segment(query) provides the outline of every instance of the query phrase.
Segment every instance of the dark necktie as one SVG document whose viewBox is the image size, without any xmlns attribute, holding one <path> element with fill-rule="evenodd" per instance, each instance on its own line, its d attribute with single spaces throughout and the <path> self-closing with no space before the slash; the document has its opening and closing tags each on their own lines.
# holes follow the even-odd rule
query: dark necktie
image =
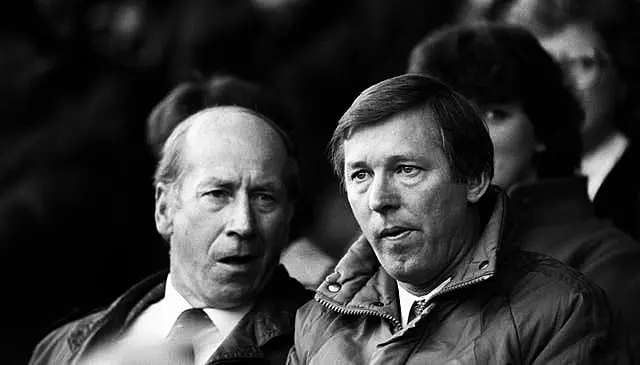
<svg viewBox="0 0 640 365">
<path fill-rule="evenodd" d="M 421 314 L 428 306 L 428 301 L 424 299 L 420 300 L 418 300 L 413 303 L 410 310 L 408 318 L 408 323 Z"/>
<path fill-rule="evenodd" d="M 200 334 L 211 328 L 213 324 L 205 312 L 200 308 L 192 308 L 182 312 L 175 322 L 166 338 L 167 342 L 173 346 L 171 350 L 175 350 L 178 362 L 188 364 L 193 363 L 194 355 L 194 350 L 193 346 L 195 337 Z"/>
</svg>

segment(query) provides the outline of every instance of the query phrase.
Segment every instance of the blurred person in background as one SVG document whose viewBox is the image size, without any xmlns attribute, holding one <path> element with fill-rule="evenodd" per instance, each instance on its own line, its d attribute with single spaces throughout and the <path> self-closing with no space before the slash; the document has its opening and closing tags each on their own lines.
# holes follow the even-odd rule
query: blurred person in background
<svg viewBox="0 0 640 365">
<path fill-rule="evenodd" d="M 295 344 L 289 356 L 289 364 L 428 364 L 432 363 L 531 364 L 626 364 L 630 362 L 626 332 L 615 321 L 603 291 L 577 271 L 546 255 L 519 250 L 511 233 L 511 214 L 504 191 L 490 184 L 494 170 L 492 141 L 480 115 L 470 102 L 442 82 L 428 76 L 409 74 L 383 80 L 362 92 L 339 121 L 329 146 L 336 173 L 342 178 L 353 213 L 363 233 L 317 290 L 315 298 L 299 309 L 296 317 Z"/>
<path fill-rule="evenodd" d="M 282 364 L 293 340 L 293 322 L 296 309 L 310 298 L 311 293 L 291 277 L 279 263 L 281 253 L 288 243 L 290 224 L 298 191 L 298 169 L 292 139 L 278 123 L 254 110 L 238 106 L 205 106 L 174 127 L 164 145 L 155 175 L 155 220 L 157 231 L 169 242 L 169 270 L 157 273 L 137 284 L 107 308 L 65 325 L 49 334 L 34 350 L 30 364 L 69 364 L 81 361 L 115 363 L 126 354 L 140 356 L 135 363 L 153 363 L 157 358 L 149 348 L 160 347 L 178 360 L 196 364 L 216 362 Z M 196 88 L 178 98 L 169 97 L 162 110 L 170 114 L 207 100 L 202 89 Z"/>
<path fill-rule="evenodd" d="M 599 217 L 611 219 L 615 225 L 640 240 L 640 185 L 635 172 L 640 161 L 640 148 L 635 140 L 640 129 L 640 24 L 640 4 L 634 0 L 512 0 L 508 1 L 495 1 L 487 10 L 485 16 L 491 20 L 521 25 L 532 31 L 543 46 L 563 68 L 567 79 L 585 110 L 586 117 L 582 127 L 583 154 L 581 164 L 581 172 L 588 177 L 588 193 L 595 206 L 596 213 Z"/>
<path fill-rule="evenodd" d="M 595 216 L 593 204 L 587 194 L 587 179 L 578 173 L 581 156 L 581 139 L 580 130 L 584 114 L 578 101 L 564 81 L 562 70 L 540 45 L 534 36 L 523 27 L 486 23 L 446 27 L 425 37 L 414 49 L 409 60 L 408 72 L 427 74 L 439 78 L 476 103 L 483 115 L 493 143 L 495 155 L 493 183 L 507 190 L 515 214 L 516 242 L 522 250 L 542 252 L 564 262 L 582 272 L 591 280 L 604 289 L 613 307 L 621 311 L 630 336 L 636 362 L 640 362 L 640 313 L 637 309 L 640 304 L 640 244 L 610 223 Z"/>
</svg>

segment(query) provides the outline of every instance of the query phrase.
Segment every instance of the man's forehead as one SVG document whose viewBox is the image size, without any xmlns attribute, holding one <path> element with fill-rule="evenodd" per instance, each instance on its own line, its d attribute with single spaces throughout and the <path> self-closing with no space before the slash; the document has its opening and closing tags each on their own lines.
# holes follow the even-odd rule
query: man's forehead
<svg viewBox="0 0 640 365">
<path fill-rule="evenodd" d="M 433 137 L 433 141 L 438 142 L 443 142 L 443 134 L 442 127 L 435 114 L 431 106 L 427 105 L 423 105 L 400 111 L 374 123 L 368 124 L 357 125 L 349 129 L 343 142 L 344 143 L 348 142 L 357 133 L 365 130 L 380 129 L 384 126 L 393 125 L 396 130 L 407 128 L 415 127 L 414 121 L 419 120 L 420 130 L 430 137 Z"/>
<path fill-rule="evenodd" d="M 204 109 L 188 117 L 185 121 L 193 123 L 192 130 L 195 135 L 211 130 L 215 131 L 220 130 L 227 130 L 231 131 L 244 128 L 253 124 L 263 123 L 268 125 L 264 117 L 246 108 L 235 106 L 217 106 Z"/>
<path fill-rule="evenodd" d="M 193 115 L 185 120 L 185 123 L 190 123 L 192 124 L 187 133 L 186 139 L 189 145 L 194 145 L 209 144 L 213 141 L 218 141 L 232 139 L 253 143 L 257 143 L 256 147 L 260 146 L 264 148 L 266 143 L 272 148 L 286 148 L 284 141 L 268 119 L 258 113 L 242 107 L 232 106 L 218 106 L 205 109 Z"/>
<path fill-rule="evenodd" d="M 191 164 L 219 165 L 228 162 L 236 164 L 249 163 L 255 166 L 279 166 L 287 161 L 286 146 L 276 131 L 257 115 L 238 107 L 216 107 L 207 109 L 193 116 L 192 120 L 186 120 L 185 123 L 192 123 L 187 132 L 183 148 L 185 161 Z"/>
</svg>

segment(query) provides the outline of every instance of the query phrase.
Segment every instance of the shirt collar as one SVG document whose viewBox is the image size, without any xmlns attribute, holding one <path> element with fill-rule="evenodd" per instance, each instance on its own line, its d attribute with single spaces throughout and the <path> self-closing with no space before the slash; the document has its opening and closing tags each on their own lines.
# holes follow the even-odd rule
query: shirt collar
<svg viewBox="0 0 640 365">
<path fill-rule="evenodd" d="M 204 311 L 225 338 L 229 334 L 242 318 L 251 309 L 252 303 L 238 308 L 229 309 L 203 308 Z M 171 274 L 169 274 L 167 280 L 165 288 L 165 296 L 163 300 L 164 311 L 167 317 L 171 319 L 171 326 L 182 312 L 193 307 L 188 302 L 176 289 L 173 285 Z M 166 333 L 171 329 L 170 326 Z"/>
<path fill-rule="evenodd" d="M 401 285 L 397 282 L 398 291 L 402 324 L 403 326 L 407 326 L 409 314 L 410 313 L 411 307 L 415 301 L 422 300 L 429 301 L 445 287 L 450 281 L 452 277 L 449 277 L 440 284 L 430 292 L 425 295 L 421 296 L 416 296 L 408 291 Z"/>
<path fill-rule="evenodd" d="M 599 188 L 609 173 L 623 154 L 629 144 L 629 139 L 622 133 L 618 131 L 614 133 L 604 141 L 594 150 L 589 153 L 584 155 L 581 164 L 581 172 L 588 177 L 588 194 L 590 199 L 593 200 Z"/>
</svg>

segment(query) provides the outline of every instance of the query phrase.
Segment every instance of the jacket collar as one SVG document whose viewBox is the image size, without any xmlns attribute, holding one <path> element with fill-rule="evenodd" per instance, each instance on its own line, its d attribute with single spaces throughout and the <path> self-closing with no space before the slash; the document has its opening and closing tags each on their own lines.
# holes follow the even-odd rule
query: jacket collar
<svg viewBox="0 0 640 365">
<path fill-rule="evenodd" d="M 137 317 L 143 310 L 153 303 L 161 299 L 164 292 L 164 280 L 168 274 L 168 270 L 163 270 L 148 277 L 131 288 L 104 310 L 93 315 L 81 319 L 71 332 L 67 341 L 70 350 L 74 357 L 84 345 L 85 349 L 90 342 L 94 343 L 97 337 L 115 335 L 115 331 L 120 331 L 127 327 L 133 319 Z"/>
<path fill-rule="evenodd" d="M 312 297 L 312 292 L 306 289 L 298 282 L 290 277 L 284 266 L 279 264 L 268 284 L 256 299 L 254 305 L 222 343 L 209 362 L 234 358 L 258 358 L 266 356 L 261 349 L 269 342 L 279 337 L 293 335 L 296 309 Z"/>
<path fill-rule="evenodd" d="M 254 307 L 243 318 L 220 346 L 211 360 L 242 357 L 264 357 L 260 348 L 276 337 L 293 334 L 295 314 L 298 307 L 311 298 L 312 293 L 304 288 L 299 282 L 291 278 L 283 266 L 279 264 L 267 285 L 256 299 Z M 91 316 L 80 321 L 68 338 L 68 344 L 71 352 L 75 357 L 83 347 L 87 348 L 90 344 L 112 335 L 119 335 L 150 305 L 163 297 L 165 282 L 168 272 L 164 271 L 153 275 L 131 288 L 104 311 L 95 316 Z"/>
<path fill-rule="evenodd" d="M 337 265 L 334 270 L 317 289 L 316 300 L 336 310 L 344 312 L 377 314 L 392 320 L 396 325 L 399 323 L 397 286 L 395 281 L 381 266 L 367 240 L 362 236 L 357 239 Z M 506 220 L 507 198 L 504 192 L 493 185 L 478 203 L 481 217 L 484 224 L 478 241 L 462 261 L 455 272 L 452 279 L 438 295 L 453 291 L 485 280 L 493 276 L 496 270 L 498 250 L 506 228 L 510 226 Z"/>
</svg>

